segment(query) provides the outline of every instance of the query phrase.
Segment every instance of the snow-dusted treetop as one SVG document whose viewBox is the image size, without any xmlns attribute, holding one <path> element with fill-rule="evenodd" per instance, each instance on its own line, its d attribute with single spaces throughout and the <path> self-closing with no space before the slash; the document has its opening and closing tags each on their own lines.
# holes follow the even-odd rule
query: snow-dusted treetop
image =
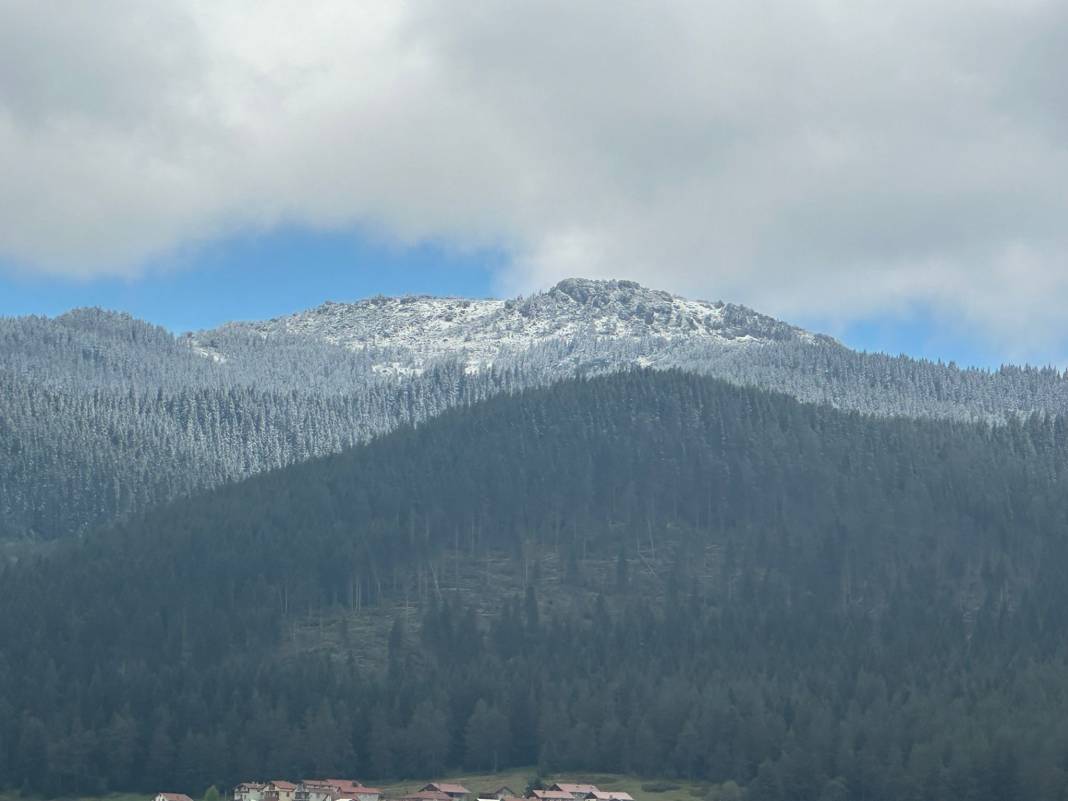
<svg viewBox="0 0 1068 801">
<path fill-rule="evenodd" d="M 429 362 L 445 357 L 461 357 L 471 372 L 491 365 L 504 350 L 514 354 L 551 340 L 591 339 L 638 340 L 653 338 L 661 340 L 707 340 L 746 345 L 788 340 L 815 341 L 814 335 L 738 305 L 685 299 L 629 281 L 570 278 L 532 297 L 505 300 L 423 296 L 377 297 L 352 303 L 327 302 L 317 308 L 266 321 L 230 323 L 215 331 L 201 332 L 191 339 L 198 352 L 221 360 L 227 357 L 210 344 L 214 335 L 242 330 L 268 338 L 290 333 L 354 350 L 383 349 L 406 352 L 411 362 L 383 364 L 378 368 L 400 371 L 419 370 Z"/>
</svg>

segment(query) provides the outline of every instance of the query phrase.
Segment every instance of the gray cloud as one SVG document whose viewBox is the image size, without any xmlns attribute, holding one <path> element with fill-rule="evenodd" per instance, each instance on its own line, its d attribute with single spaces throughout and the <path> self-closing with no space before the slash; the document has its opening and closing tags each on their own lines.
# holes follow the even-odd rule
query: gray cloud
<svg viewBox="0 0 1068 801">
<path fill-rule="evenodd" d="M 986 336 L 1014 338 L 1011 347 L 1024 352 L 1064 338 L 1062 310 L 1068 298 L 1068 96 L 1059 85 L 1068 68 L 1068 7 L 1058 1 L 799 2 L 373 3 L 134 3 L 56 4 L 5 2 L 0 22 L 0 253 L 29 269 L 71 275 L 136 274 L 149 258 L 229 233 L 286 223 L 332 228 L 358 224 L 404 242 L 432 239 L 462 247 L 500 246 L 513 256 L 501 290 L 530 290 L 569 274 L 623 276 L 686 293 L 744 301 L 777 314 L 847 321 L 924 304 Z"/>
</svg>

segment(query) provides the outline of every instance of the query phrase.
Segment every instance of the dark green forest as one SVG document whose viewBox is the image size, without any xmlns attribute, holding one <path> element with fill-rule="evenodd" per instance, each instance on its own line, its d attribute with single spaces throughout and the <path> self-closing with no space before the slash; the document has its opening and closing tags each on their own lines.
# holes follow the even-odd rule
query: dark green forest
<svg viewBox="0 0 1068 801">
<path fill-rule="evenodd" d="M 548 770 L 622 771 L 744 783 L 752 801 L 799 799 L 1068 799 L 1068 424 L 1039 414 L 998 425 L 873 418 L 684 373 L 637 371 L 499 397 L 384 436 L 365 446 L 194 496 L 0 568 L 0 785 L 51 794 L 165 787 L 192 791 L 265 776 L 358 775 L 366 779 L 533 764 Z"/>
</svg>

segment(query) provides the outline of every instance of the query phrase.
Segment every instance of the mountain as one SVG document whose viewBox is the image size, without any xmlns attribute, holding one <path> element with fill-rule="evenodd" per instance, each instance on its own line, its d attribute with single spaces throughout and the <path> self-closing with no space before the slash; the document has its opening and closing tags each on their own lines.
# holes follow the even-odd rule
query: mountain
<svg viewBox="0 0 1068 801">
<path fill-rule="evenodd" d="M 219 330 L 192 336 L 189 343 L 197 351 L 223 362 L 233 356 L 223 347 L 211 343 L 230 332 L 251 333 L 268 340 L 292 335 L 357 351 L 376 350 L 403 355 L 400 360 L 377 360 L 374 370 L 406 374 L 418 373 L 434 362 L 452 358 L 460 361 L 473 373 L 550 342 L 593 343 L 602 340 L 632 343 L 644 349 L 633 360 L 636 364 L 651 360 L 656 353 L 680 341 L 750 346 L 788 341 L 833 343 L 829 338 L 816 336 L 741 306 L 688 300 L 629 281 L 566 279 L 547 291 L 523 300 L 478 300 L 424 296 L 378 297 L 352 304 L 328 303 L 311 310 L 263 322 L 228 324 Z"/>
<path fill-rule="evenodd" d="M 575 377 L 648 367 L 683 370 L 788 393 L 800 400 L 881 415 L 1003 422 L 1008 416 L 1068 411 L 1068 380 L 1056 370 L 1008 367 L 994 372 L 851 351 L 828 337 L 812 334 L 739 306 L 683 299 L 629 282 L 570 279 L 543 293 L 511 301 L 417 298 L 376 298 L 352 304 L 334 304 L 267 322 L 236 323 L 179 337 L 124 314 L 85 308 L 54 318 L 0 318 L 0 540 L 50 540 L 71 536 L 171 499 L 354 446 L 406 424 L 418 424 L 450 408 Z"/>
<path fill-rule="evenodd" d="M 167 786 L 192 792 L 257 776 L 357 775 L 372 778 L 537 764 L 542 771 L 611 771 L 701 779 L 713 801 L 737 782 L 754 801 L 800 798 L 953 799 L 1057 798 L 1067 787 L 1068 733 L 1060 702 L 1068 693 L 1068 584 L 1068 429 L 1062 417 L 1011 418 L 1003 425 L 867 416 L 679 371 L 637 371 L 568 381 L 455 409 L 353 449 L 186 498 L 0 571 L 0 784 L 55 796 Z"/>
</svg>

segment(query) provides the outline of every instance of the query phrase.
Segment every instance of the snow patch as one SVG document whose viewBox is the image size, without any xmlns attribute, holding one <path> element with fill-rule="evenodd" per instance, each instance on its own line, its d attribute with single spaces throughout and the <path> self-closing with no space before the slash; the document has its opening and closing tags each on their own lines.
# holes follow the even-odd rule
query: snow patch
<svg viewBox="0 0 1068 801">
<path fill-rule="evenodd" d="M 816 341 L 810 334 L 740 306 L 682 298 L 629 281 L 566 279 L 547 291 L 529 297 L 506 300 L 424 296 L 376 297 L 352 303 L 329 302 L 310 310 L 262 322 L 231 323 L 221 329 L 238 329 L 266 338 L 281 336 L 305 337 L 351 350 L 387 354 L 373 363 L 375 373 L 392 376 L 418 376 L 437 360 L 460 359 L 469 375 L 491 368 L 503 353 L 516 354 L 549 342 L 580 343 L 603 339 L 641 344 L 651 342 L 713 341 L 736 347 L 750 347 L 774 340 L 798 339 Z M 212 331 L 194 337 L 194 351 L 219 361 L 225 360 L 224 355 L 201 343 L 211 341 Z M 653 364 L 652 354 L 642 354 L 635 362 L 644 365 Z"/>
</svg>

